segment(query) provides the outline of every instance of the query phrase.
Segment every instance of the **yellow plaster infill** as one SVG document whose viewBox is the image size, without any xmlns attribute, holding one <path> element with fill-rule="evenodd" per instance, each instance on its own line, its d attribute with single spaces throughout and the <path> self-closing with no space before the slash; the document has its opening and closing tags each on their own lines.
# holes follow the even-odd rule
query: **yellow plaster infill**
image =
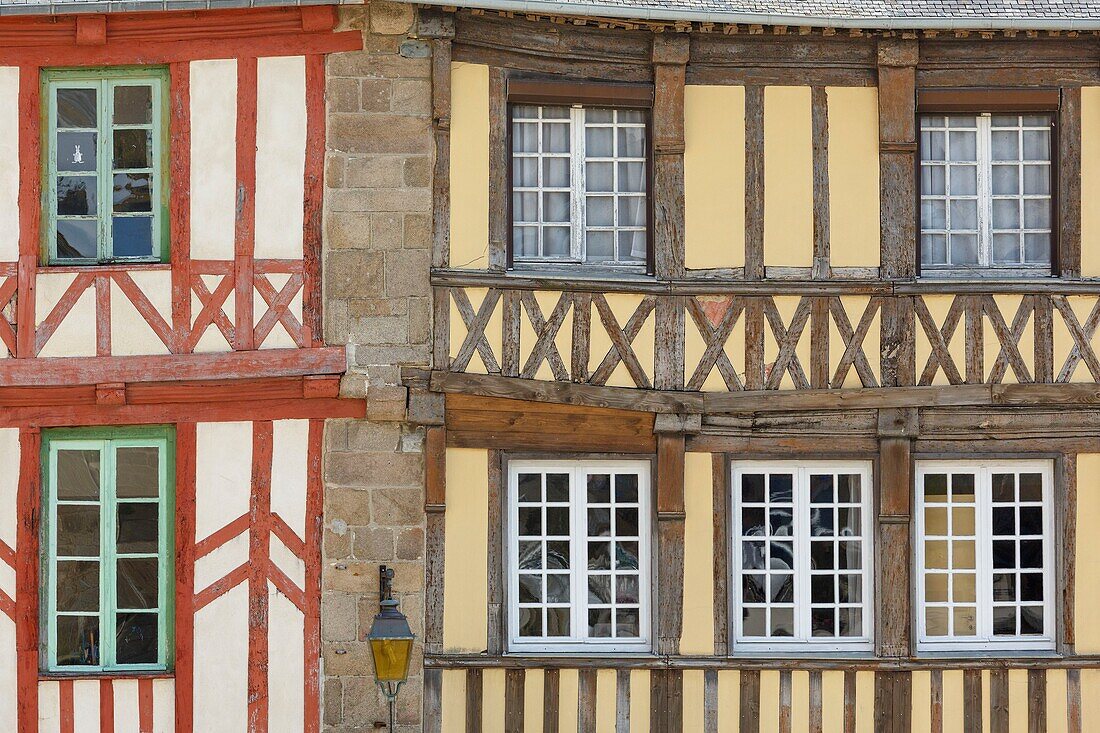
<svg viewBox="0 0 1100 733">
<path fill-rule="evenodd" d="M 1081 267 L 1083 277 L 1100 277 L 1100 87 L 1081 88 Z"/>
<path fill-rule="evenodd" d="M 964 676 L 962 670 L 945 670 L 942 675 L 942 687 L 943 733 L 964 733 L 964 698 L 963 694 L 964 686 Z"/>
<path fill-rule="evenodd" d="M 931 716 L 931 673 L 927 671 L 914 671 L 911 680 L 911 733 L 932 733 Z"/>
<path fill-rule="evenodd" d="M 615 733 L 616 727 L 617 677 L 615 669 L 602 669 L 597 671 L 596 688 L 596 733 Z"/>
<path fill-rule="evenodd" d="M 631 733 L 650 733 L 650 670 L 631 670 L 630 677 L 630 727 Z"/>
<path fill-rule="evenodd" d="M 685 88 L 684 114 L 685 120 L 685 222 L 686 230 L 685 263 L 689 269 L 744 267 L 745 199 L 745 89 L 741 86 L 712 86 L 690 85 Z"/>
<path fill-rule="evenodd" d="M 713 567 L 713 530 L 712 459 L 710 453 L 687 453 L 685 457 L 685 506 L 684 546 L 683 628 L 680 647 L 681 654 L 712 655 L 714 650 Z"/>
<path fill-rule="evenodd" d="M 764 259 L 766 266 L 790 266 L 811 267 L 813 258 L 813 222 L 811 88 L 807 86 L 792 87 L 770 86 L 764 89 Z"/>
<path fill-rule="evenodd" d="M 1100 654 L 1100 627 L 1087 621 L 1100 605 L 1100 563 L 1095 562 L 1100 553 L 1100 493 L 1090 483 L 1090 478 L 1100 475 L 1100 454 L 1077 454 L 1077 475 L 1083 479 L 1079 481 L 1077 496 L 1076 543 L 1075 616 L 1077 620 L 1075 632 L 1075 651 L 1079 654 Z"/>
<path fill-rule="evenodd" d="M 832 267 L 878 267 L 880 250 L 878 120 L 878 101 L 876 87 L 827 87 L 829 208 L 830 254 Z"/>
<path fill-rule="evenodd" d="M 1080 688 L 1081 710 L 1082 716 L 1080 730 L 1091 732 L 1100 730 L 1100 670 L 1094 669 L 1082 669 L 1080 673 Z"/>
<path fill-rule="evenodd" d="M 683 731 L 705 731 L 705 706 L 704 702 L 705 690 L 705 672 L 701 670 L 684 670 L 683 675 L 682 691 L 683 709 Z"/>
<path fill-rule="evenodd" d="M 524 733 L 542 733 L 544 720 L 541 714 L 544 704 L 544 671 L 540 669 L 529 669 L 525 671 L 524 684 L 524 724 L 523 729 Z"/>
<path fill-rule="evenodd" d="M 464 670 L 444 670 L 442 678 L 441 705 L 442 733 L 463 733 L 465 729 L 465 704 L 466 692 L 465 679 L 466 675 Z"/>
<path fill-rule="evenodd" d="M 1068 726 L 1067 669 L 1053 669 L 1046 672 L 1046 711 L 1047 733 L 1066 733 Z"/>
<path fill-rule="evenodd" d="M 483 673 L 482 703 L 483 729 L 487 731 L 505 730 L 505 678 L 506 674 L 504 669 L 485 669 Z"/>
<path fill-rule="evenodd" d="M 875 695 L 874 684 L 875 673 L 870 671 L 857 671 L 856 676 L 856 733 L 875 733 L 874 728 L 874 699 Z"/>
<path fill-rule="evenodd" d="M 450 182 L 450 267 L 479 269 L 487 267 L 489 200 L 489 70 L 487 65 L 453 62 L 451 68 L 451 97 Z"/>
<path fill-rule="evenodd" d="M 1009 696 L 1009 733 L 1028 733 L 1028 670 L 1009 670 L 1008 674 Z"/>
<path fill-rule="evenodd" d="M 779 733 L 780 681 L 780 672 L 776 670 L 762 670 L 760 674 L 759 711 L 759 733 Z"/>
<path fill-rule="evenodd" d="M 579 683 L 579 669 L 562 669 L 559 675 L 559 733 L 578 733 L 578 705 Z"/>
<path fill-rule="evenodd" d="M 444 583 L 444 613 L 443 646 L 447 652 L 481 652 L 487 647 L 487 562 L 488 450 L 447 448 L 446 473 L 448 492 L 448 508 L 445 516 Z"/>
<path fill-rule="evenodd" d="M 718 675 L 718 722 L 720 731 L 733 733 L 738 730 L 740 718 L 740 672 L 736 670 L 719 670 Z"/>
</svg>

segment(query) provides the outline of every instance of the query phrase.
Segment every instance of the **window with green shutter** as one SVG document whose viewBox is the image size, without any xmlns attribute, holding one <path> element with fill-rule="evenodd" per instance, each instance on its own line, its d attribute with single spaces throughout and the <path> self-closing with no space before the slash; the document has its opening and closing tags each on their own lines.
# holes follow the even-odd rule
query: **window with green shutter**
<svg viewBox="0 0 1100 733">
<path fill-rule="evenodd" d="M 53 430 L 44 433 L 43 450 L 44 473 L 43 544 L 45 551 L 43 607 L 46 611 L 46 668 L 50 671 L 127 671 L 168 669 L 172 660 L 171 645 L 174 515 L 172 478 L 174 474 L 173 431 L 169 427 Z"/>
<path fill-rule="evenodd" d="M 47 159 L 45 187 L 47 208 L 42 221 L 49 264 L 93 264 L 111 262 L 158 262 L 167 260 L 167 100 L 168 74 L 164 68 L 129 68 L 49 70 L 43 76 L 43 94 L 48 134 L 44 144 Z"/>
</svg>

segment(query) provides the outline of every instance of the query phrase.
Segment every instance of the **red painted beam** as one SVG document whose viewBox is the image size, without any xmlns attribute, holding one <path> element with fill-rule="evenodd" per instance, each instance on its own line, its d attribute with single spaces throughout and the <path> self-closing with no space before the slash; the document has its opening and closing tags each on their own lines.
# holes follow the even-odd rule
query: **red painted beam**
<svg viewBox="0 0 1100 733">
<path fill-rule="evenodd" d="M 178 381 L 340 374 L 346 370 L 346 356 L 342 346 L 304 349 L 271 349 L 237 352 L 133 356 L 14 359 L 0 360 L 0 386 L 52 386 L 88 384 Z"/>
</svg>

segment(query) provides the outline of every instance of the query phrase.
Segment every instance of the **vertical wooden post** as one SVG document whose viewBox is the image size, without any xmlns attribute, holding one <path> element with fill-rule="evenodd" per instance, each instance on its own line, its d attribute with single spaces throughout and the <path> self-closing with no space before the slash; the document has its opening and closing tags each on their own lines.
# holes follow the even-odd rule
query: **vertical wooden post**
<svg viewBox="0 0 1100 733">
<path fill-rule="evenodd" d="M 764 156 L 764 86 L 746 86 L 745 153 L 745 279 L 758 281 L 764 277 Z"/>
<path fill-rule="evenodd" d="M 690 37 L 686 34 L 659 33 L 653 37 L 652 54 L 654 81 L 654 101 L 652 119 L 653 159 L 653 242 L 655 275 L 661 279 L 682 277 L 684 270 L 684 234 L 685 230 L 684 187 L 684 90 L 687 64 L 690 54 Z"/>
<path fill-rule="evenodd" d="M 685 34 L 660 34 L 654 35 L 652 49 L 654 81 L 654 102 L 652 118 L 653 159 L 652 226 L 653 270 L 659 279 L 683 278 L 685 253 L 684 132 L 684 90 L 687 64 L 690 54 L 690 38 Z M 682 297 L 666 296 L 658 299 L 655 314 L 655 322 L 657 337 L 654 382 L 657 389 L 682 389 L 684 381 L 684 339 L 685 309 Z"/>
<path fill-rule="evenodd" d="M 813 191 L 813 258 L 812 275 L 813 279 L 828 278 L 831 274 L 830 241 L 828 149 L 829 139 L 827 94 L 824 86 L 814 86 L 811 92 Z"/>
<path fill-rule="evenodd" d="M 425 502 L 426 522 L 425 545 L 425 590 L 424 653 L 431 654 L 442 652 L 444 567 L 445 514 L 446 504 L 446 434 L 444 426 L 430 426 L 425 431 Z M 425 733 L 440 733 L 442 722 L 442 670 L 435 668 L 425 668 L 424 674 L 423 723 Z"/>
<path fill-rule="evenodd" d="M 1058 227 L 1058 260 L 1060 277 L 1068 279 L 1081 278 L 1081 173 L 1082 169 L 1081 150 L 1081 90 L 1079 86 L 1062 88 L 1061 108 L 1058 118 L 1060 128 L 1058 132 Z"/>
<path fill-rule="evenodd" d="M 684 496 L 685 436 L 681 431 L 657 434 L 657 480 L 656 495 L 657 517 L 657 603 L 656 614 L 657 636 L 657 653 L 661 655 L 675 655 L 679 653 L 679 644 L 682 631 L 685 501 Z M 682 717 L 682 676 L 678 670 L 654 670 L 651 676 L 653 715 L 651 725 L 656 732 L 679 730 L 677 723 Z"/>
<path fill-rule="evenodd" d="M 503 478 L 503 453 L 497 450 L 489 450 L 488 455 L 489 465 L 487 519 L 488 530 L 487 545 L 487 598 L 488 602 L 487 615 L 487 653 L 491 656 L 503 655 L 504 636 L 503 591 L 504 576 L 503 540 L 503 508 L 502 503 L 504 495 Z"/>
<path fill-rule="evenodd" d="M 910 279 L 917 274 L 917 242 L 915 173 L 916 137 L 916 106 L 915 71 L 919 53 L 918 41 L 905 39 L 881 39 L 878 45 L 879 152 L 880 164 L 880 272 L 883 279 Z M 881 366 L 883 386 L 900 386 L 914 384 L 915 370 L 912 343 L 912 305 L 909 297 L 892 297 L 884 303 L 881 324 Z"/>
<path fill-rule="evenodd" d="M 915 408 L 880 410 L 878 419 L 879 453 L 877 545 L 876 621 L 878 654 L 885 657 L 906 657 L 911 654 L 910 591 L 911 584 L 910 563 L 911 468 L 912 464 L 911 444 L 918 431 L 918 416 Z"/>
<path fill-rule="evenodd" d="M 511 208 L 509 204 L 510 189 L 509 172 L 509 159 L 511 152 L 507 143 L 508 137 L 507 71 L 500 67 L 491 67 L 489 71 L 489 215 L 488 270 L 502 272 L 507 268 L 508 260 L 507 244 L 509 239 L 510 224 L 508 217 Z"/>
</svg>

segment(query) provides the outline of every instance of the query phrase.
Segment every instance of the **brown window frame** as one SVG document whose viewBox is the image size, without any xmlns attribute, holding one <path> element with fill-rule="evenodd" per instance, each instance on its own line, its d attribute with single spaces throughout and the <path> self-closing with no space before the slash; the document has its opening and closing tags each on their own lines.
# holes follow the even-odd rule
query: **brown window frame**
<svg viewBox="0 0 1100 733">
<path fill-rule="evenodd" d="M 519 104 L 526 104 L 636 109 L 645 111 L 646 219 L 646 255 L 643 272 L 652 277 L 655 266 L 653 220 L 654 216 L 653 187 L 653 115 L 654 86 L 648 84 L 556 80 L 524 77 L 508 79 L 505 92 L 507 113 L 505 140 L 507 160 L 507 211 L 506 268 L 510 271 L 515 269 L 514 253 L 513 168 L 513 106 Z M 524 267 L 540 268 L 557 266 L 571 268 L 579 266 L 585 271 L 616 269 L 636 273 L 641 269 L 637 266 L 600 263 L 523 263 Z"/>
<path fill-rule="evenodd" d="M 922 116 L 940 114 L 1025 113 L 1042 113 L 1051 115 L 1050 186 L 1050 266 L 1045 276 L 1060 277 L 1062 259 L 1060 234 L 1061 220 L 1059 193 L 1062 184 L 1059 167 L 1059 134 L 1061 105 L 1061 90 L 1057 88 L 925 88 L 917 90 L 915 114 L 916 149 L 914 159 L 916 241 L 915 246 L 915 261 L 917 277 L 928 277 L 922 270 L 921 221 L 921 162 L 920 133 Z M 1037 268 L 1029 268 L 1033 272 L 1027 272 L 1022 268 L 997 268 L 987 267 L 976 270 L 980 277 L 1000 277 L 1008 279 L 1032 276 L 1044 272 Z M 928 271 L 944 277 L 954 276 L 950 270 Z"/>
</svg>

